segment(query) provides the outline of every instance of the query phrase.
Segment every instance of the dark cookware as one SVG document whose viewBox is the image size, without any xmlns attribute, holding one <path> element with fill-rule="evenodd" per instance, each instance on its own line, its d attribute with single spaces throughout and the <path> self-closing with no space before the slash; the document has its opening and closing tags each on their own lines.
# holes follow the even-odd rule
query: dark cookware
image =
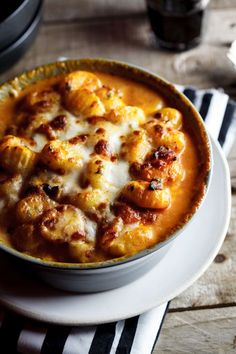
<svg viewBox="0 0 236 354">
<path fill-rule="evenodd" d="M 18 39 L 27 29 L 32 22 L 41 1 L 42 0 L 8 0 L 6 1 L 1 1 L 0 4 L 0 51 L 1 51 L 8 47 Z"/>
<path fill-rule="evenodd" d="M 0 53 L 0 72 L 2 72 L 13 65 L 15 62 L 19 60 L 26 51 L 30 45 L 31 45 L 35 38 L 40 24 L 40 21 L 42 17 L 42 12 L 43 2 L 44 1 L 40 0 L 39 5 L 37 9 L 34 17 L 25 32 L 12 44 L 2 51 Z"/>
</svg>

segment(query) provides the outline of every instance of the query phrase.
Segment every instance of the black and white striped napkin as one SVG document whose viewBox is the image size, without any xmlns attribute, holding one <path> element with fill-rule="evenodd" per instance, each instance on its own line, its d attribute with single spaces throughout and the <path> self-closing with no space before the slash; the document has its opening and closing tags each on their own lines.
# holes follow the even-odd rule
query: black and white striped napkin
<svg viewBox="0 0 236 354">
<path fill-rule="evenodd" d="M 236 109 L 236 102 L 229 99 L 228 95 L 220 91 L 215 89 L 205 90 L 195 90 L 194 88 L 190 88 L 176 85 L 177 88 L 184 93 L 195 106 L 200 113 L 204 121 L 208 131 L 212 137 L 216 140 L 218 140 L 226 156 L 227 156 L 233 144 L 235 138 L 236 128 L 236 119 L 235 115 Z"/>
<path fill-rule="evenodd" d="M 107 354 L 150 354 L 152 351 L 159 336 L 164 318 L 168 308 L 167 303 L 138 316 L 117 322 L 102 325 L 85 327 L 60 326 L 44 324 L 29 320 L 17 315 L 4 310 L 0 311 L 0 353 L 7 354 Z M 233 143 L 236 131 L 236 102 L 230 101 L 227 95 L 217 90 L 196 90 L 192 88 L 185 88 L 178 85 L 178 89 L 184 93 L 195 105 L 200 112 L 210 133 L 213 138 L 218 139 L 225 154 L 228 154 Z"/>
</svg>

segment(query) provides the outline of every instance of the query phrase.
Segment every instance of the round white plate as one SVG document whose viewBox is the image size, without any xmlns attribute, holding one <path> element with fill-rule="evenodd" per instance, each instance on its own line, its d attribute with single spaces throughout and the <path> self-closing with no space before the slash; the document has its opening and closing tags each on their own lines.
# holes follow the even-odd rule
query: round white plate
<svg viewBox="0 0 236 354">
<path fill-rule="evenodd" d="M 90 294 L 83 294 L 69 293 L 53 289 L 34 278 L 26 275 L 9 263 L 9 259 L 0 258 L 0 295 L 1 303 L 11 309 L 30 318 L 59 324 L 82 325 L 96 324 L 114 321 L 134 316 L 159 305 L 175 297 L 192 284 L 206 269 L 211 263 L 221 247 L 229 224 L 231 203 L 230 182 L 230 177 L 227 163 L 217 143 L 212 142 L 214 163 L 212 180 L 207 197 L 198 214 L 180 236 L 176 238 L 173 246 L 159 264 L 141 278 L 121 288 L 105 292 Z"/>
</svg>

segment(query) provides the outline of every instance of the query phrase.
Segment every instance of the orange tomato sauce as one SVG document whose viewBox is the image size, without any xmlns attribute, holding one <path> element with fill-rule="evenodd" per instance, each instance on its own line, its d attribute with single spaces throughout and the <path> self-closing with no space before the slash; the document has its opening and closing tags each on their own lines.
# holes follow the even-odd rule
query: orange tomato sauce
<svg viewBox="0 0 236 354">
<path fill-rule="evenodd" d="M 170 187 L 171 193 L 171 203 L 169 207 L 159 212 L 158 219 L 156 223 L 152 225 L 155 231 L 155 237 L 150 242 L 149 247 L 163 240 L 184 222 L 185 218 L 192 206 L 193 202 L 194 192 L 199 172 L 199 165 L 200 165 L 198 148 L 196 142 L 196 138 L 190 130 L 185 122 L 186 118 L 185 116 L 182 130 L 185 136 L 185 149 L 181 155 L 180 160 L 184 170 L 184 178 L 177 187 L 174 185 Z M 120 90 L 123 94 L 123 100 L 128 105 L 141 107 L 147 115 L 154 111 L 164 107 L 168 107 L 168 100 L 159 93 L 141 83 L 109 74 L 95 72 L 104 85 Z M 14 122 L 14 116 L 17 104 L 21 98 L 32 90 L 40 90 L 50 87 L 60 81 L 61 76 L 44 80 L 28 87 L 16 97 L 11 97 L 5 100 L 0 103 L 0 137 L 2 137 L 6 128 L 10 122 Z M 62 256 L 57 256 L 63 252 L 60 248 L 51 252 L 50 247 L 40 253 L 33 255 L 48 259 L 57 260 L 63 258 Z M 3 224 L 1 224 L 0 238 L 0 242 L 11 246 L 10 236 L 7 234 Z M 93 260 L 98 261 L 109 259 L 105 253 L 99 251 Z M 135 249 L 135 245 L 132 253 L 136 253 L 140 249 Z"/>
</svg>

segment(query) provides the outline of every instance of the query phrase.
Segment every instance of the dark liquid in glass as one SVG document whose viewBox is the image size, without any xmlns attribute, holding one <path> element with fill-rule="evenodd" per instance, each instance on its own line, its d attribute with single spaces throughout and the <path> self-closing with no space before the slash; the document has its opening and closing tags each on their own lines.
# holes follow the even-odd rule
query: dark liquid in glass
<svg viewBox="0 0 236 354">
<path fill-rule="evenodd" d="M 147 8 L 151 26 L 156 36 L 159 45 L 165 48 L 175 50 L 187 50 L 199 44 L 201 40 L 203 26 L 204 10 L 202 5 L 202 1 L 196 0 L 152 0 L 147 2 Z"/>
</svg>

